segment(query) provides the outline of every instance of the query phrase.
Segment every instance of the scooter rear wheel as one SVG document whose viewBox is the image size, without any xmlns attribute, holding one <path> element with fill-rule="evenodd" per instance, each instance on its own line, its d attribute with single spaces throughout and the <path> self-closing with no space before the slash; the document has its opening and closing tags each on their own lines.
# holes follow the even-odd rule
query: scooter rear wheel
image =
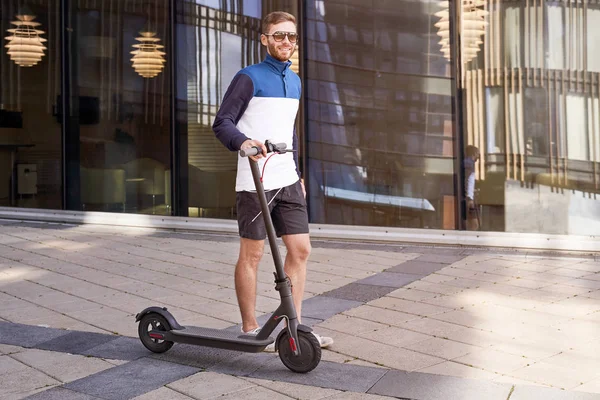
<svg viewBox="0 0 600 400">
<path fill-rule="evenodd" d="M 166 319 L 159 314 L 152 312 L 153 313 L 146 314 L 140 321 L 138 328 L 139 337 L 143 345 L 149 350 L 155 353 L 162 353 L 167 351 L 173 346 L 174 342 L 157 339 L 150 337 L 149 333 L 153 330 L 156 331 L 167 331 L 172 329 Z"/>
<path fill-rule="evenodd" d="M 279 356 L 284 365 L 292 371 L 299 373 L 306 373 L 314 369 L 319 363 L 321 359 L 321 349 L 319 341 L 313 334 L 300 331 L 298 331 L 298 341 L 297 345 L 301 351 L 301 356 L 295 356 L 290 346 L 289 340 L 290 338 L 289 332 L 285 331 L 278 337 L 278 346 Z"/>
</svg>

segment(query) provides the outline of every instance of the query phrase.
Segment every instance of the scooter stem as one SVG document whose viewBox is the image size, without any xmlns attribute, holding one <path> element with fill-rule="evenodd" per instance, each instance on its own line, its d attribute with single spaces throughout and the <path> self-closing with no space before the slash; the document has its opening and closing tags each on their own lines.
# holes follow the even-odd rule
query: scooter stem
<svg viewBox="0 0 600 400">
<path fill-rule="evenodd" d="M 287 329 L 294 343 L 293 352 L 298 357 L 301 353 L 297 333 L 298 321 L 292 294 L 291 282 L 287 279 L 281 259 L 281 257 L 277 243 L 276 233 L 272 221 L 269 208 L 263 186 L 260 178 L 260 174 L 257 162 L 249 158 L 251 170 L 261 207 L 264 221 L 275 266 L 275 277 L 276 289 L 280 292 L 281 303 L 277 310 L 272 314 L 270 318 L 257 336 L 258 339 L 263 339 L 271 333 L 281 320 L 283 316 L 287 317 Z"/>
<path fill-rule="evenodd" d="M 269 208 L 263 186 L 260 177 L 258 163 L 249 158 L 248 158 L 250 165 L 252 174 L 260 203 L 263 217 L 275 266 L 276 274 L 276 280 L 281 281 L 286 279 L 286 276 L 277 244 L 275 230 L 270 215 Z"/>
</svg>

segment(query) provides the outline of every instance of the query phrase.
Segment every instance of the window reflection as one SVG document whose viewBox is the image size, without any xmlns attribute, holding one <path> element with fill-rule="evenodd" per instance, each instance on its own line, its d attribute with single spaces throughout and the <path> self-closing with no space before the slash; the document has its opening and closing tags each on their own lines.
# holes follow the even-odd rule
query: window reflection
<svg viewBox="0 0 600 400">
<path fill-rule="evenodd" d="M 79 139 L 79 167 L 80 207 L 84 210 L 162 214 L 169 214 L 170 177 L 169 126 L 170 115 L 169 64 L 166 60 L 173 54 L 169 47 L 168 10 L 166 3 L 156 0 L 142 4 L 130 2 L 72 2 L 73 30 L 72 46 L 73 58 L 69 80 L 70 99 L 74 113 L 70 118 L 70 125 Z M 70 158 L 77 155 L 70 151 Z"/>
<path fill-rule="evenodd" d="M 0 29 L 2 45 L 0 49 L 0 206 L 62 209 L 61 122 L 57 115 L 57 99 L 60 94 L 60 78 L 61 62 L 60 57 L 59 2 L 54 0 L 38 1 L 24 6 L 23 1 L 9 0 L 0 0 Z M 19 37 L 28 29 L 36 29 L 35 38 L 28 42 L 29 46 L 22 46 L 19 39 L 14 40 L 15 36 Z"/>
<path fill-rule="evenodd" d="M 179 51 L 186 53 L 179 65 L 178 85 L 186 88 L 185 92 L 187 137 L 188 215 L 193 216 L 219 218 L 235 218 L 235 181 L 237 170 L 237 154 L 226 149 L 216 138 L 211 127 L 223 97 L 234 75 L 244 67 L 262 61 L 264 55 L 260 40 L 260 28 L 262 16 L 273 10 L 283 10 L 298 15 L 298 6 L 296 1 L 229 0 L 224 1 L 197 0 L 181 2 L 183 13 L 178 29 L 180 33 Z"/>
<path fill-rule="evenodd" d="M 482 159 L 476 168 L 477 186 L 482 214 L 482 230 L 568 234 L 594 234 L 600 231 L 600 146 L 600 131 L 598 121 L 598 86 L 600 70 L 598 66 L 597 35 L 600 22 L 600 8 L 597 4 L 560 1 L 539 4 L 523 1 L 506 3 L 485 0 L 480 7 L 490 12 L 482 46 L 483 50 L 476 58 L 465 64 L 463 87 L 465 91 L 465 143 L 481 148 Z"/>
<path fill-rule="evenodd" d="M 439 9 L 434 3 L 405 1 L 376 1 L 368 6 L 348 1 L 307 1 L 307 71 L 305 83 L 308 100 L 308 156 L 311 222 L 323 223 L 441 228 L 455 229 L 453 174 L 451 87 L 448 64 L 441 54 L 432 50 L 438 48 L 434 15 Z"/>
</svg>

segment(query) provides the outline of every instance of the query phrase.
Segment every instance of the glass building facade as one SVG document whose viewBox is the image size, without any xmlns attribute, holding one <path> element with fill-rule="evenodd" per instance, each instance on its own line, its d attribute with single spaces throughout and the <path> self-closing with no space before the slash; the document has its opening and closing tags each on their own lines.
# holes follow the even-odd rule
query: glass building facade
<svg viewBox="0 0 600 400">
<path fill-rule="evenodd" d="M 595 0 L 467 0 L 449 2 L 413 0 L 0 0 L 0 28 L 3 44 L 0 55 L 0 206 L 236 219 L 234 182 L 238 155 L 225 149 L 212 133 L 212 123 L 231 79 L 242 67 L 262 61 L 266 53 L 260 43 L 260 19 L 269 12 L 281 9 L 297 16 L 300 38 L 292 67 L 302 77 L 303 93 L 297 124 L 301 172 L 306 181 L 310 222 L 322 224 L 592 235 L 600 233 L 600 3 Z M 480 157 L 476 162 L 464 162 L 475 148 Z M 464 207 L 470 195 L 474 195 L 474 210 Z"/>
</svg>

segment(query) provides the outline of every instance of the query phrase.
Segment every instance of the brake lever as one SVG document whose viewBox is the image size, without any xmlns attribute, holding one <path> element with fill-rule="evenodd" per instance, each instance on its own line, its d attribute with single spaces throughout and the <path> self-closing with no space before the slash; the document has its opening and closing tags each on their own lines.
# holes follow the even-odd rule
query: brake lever
<svg viewBox="0 0 600 400">
<path fill-rule="evenodd" d="M 266 140 L 264 144 L 267 148 L 268 153 L 269 152 L 273 152 L 279 154 L 283 154 L 289 152 L 294 152 L 298 150 L 293 149 L 281 148 L 277 146 L 277 144 L 270 142 L 272 141 Z"/>
</svg>

